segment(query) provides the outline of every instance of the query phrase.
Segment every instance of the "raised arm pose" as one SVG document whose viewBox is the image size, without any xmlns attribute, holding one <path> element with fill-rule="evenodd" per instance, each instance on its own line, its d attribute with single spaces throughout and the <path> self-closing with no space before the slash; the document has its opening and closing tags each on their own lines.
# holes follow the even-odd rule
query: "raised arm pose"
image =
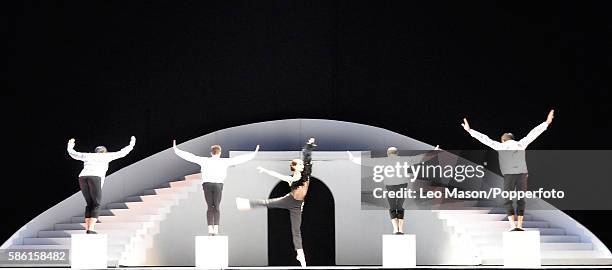
<svg viewBox="0 0 612 270">
<path fill-rule="evenodd" d="M 527 136 L 516 142 L 512 133 L 504 133 L 500 139 L 501 142 L 494 141 L 487 136 L 470 128 L 468 121 L 464 118 L 463 128 L 473 137 L 495 150 L 499 152 L 499 158 L 500 168 L 504 178 L 504 191 L 510 191 L 516 189 L 526 191 L 528 174 L 524 151 L 530 143 L 534 141 L 539 135 L 543 133 L 552 122 L 554 117 L 554 110 L 551 110 L 548 115 L 546 121 L 537 126 L 527 134 Z M 512 200 L 508 200 L 504 203 L 510 224 L 510 231 L 524 231 L 522 226 L 525 208 L 525 201 L 520 199 L 517 202 L 516 213 L 515 211 Z"/>
<path fill-rule="evenodd" d="M 258 166 L 258 171 L 266 173 L 281 180 L 286 181 L 291 188 L 291 192 L 282 197 L 270 199 L 258 200 L 250 200 L 242 198 L 237 198 L 236 202 L 238 210 L 248 210 L 254 207 L 281 208 L 289 210 L 294 247 L 297 254 L 296 258 L 300 263 L 302 267 L 306 267 L 306 262 L 302 244 L 301 231 L 302 209 L 303 211 L 304 199 L 308 190 L 310 177 L 312 170 L 311 153 L 315 146 L 315 138 L 310 138 L 307 142 L 302 151 L 302 159 L 293 159 L 290 164 L 291 175 L 284 175 Z"/>
<path fill-rule="evenodd" d="M 87 205 L 85 209 L 85 225 L 87 234 L 96 234 L 94 227 L 99 216 L 100 204 L 102 197 L 102 189 L 109 162 L 127 155 L 134 147 L 136 140 L 133 135 L 129 145 L 117 152 L 108 152 L 105 146 L 99 146 L 95 148 L 95 153 L 82 153 L 74 150 L 75 143 L 75 139 L 69 139 L 67 147 L 68 154 L 73 158 L 84 162 L 84 167 L 79 176 L 79 186 L 85 199 Z"/>
<path fill-rule="evenodd" d="M 231 166 L 241 164 L 253 159 L 259 151 L 259 144 L 253 153 L 243 155 L 231 158 L 221 158 L 221 146 L 217 145 L 211 146 L 211 157 L 205 157 L 197 156 L 193 154 L 179 149 L 176 145 L 176 141 L 173 141 L 173 147 L 175 154 L 187 161 L 200 165 L 201 171 L 201 175 L 203 182 L 202 186 L 207 206 L 207 222 L 209 235 L 215 235 L 219 234 L 220 209 L 219 207 L 222 196 L 223 183 L 227 176 L 227 168 Z"/>
<path fill-rule="evenodd" d="M 403 206 L 405 198 L 394 198 L 388 197 L 390 219 L 393 227 L 393 234 L 403 235 L 404 215 L 404 210 Z M 395 177 L 388 177 L 383 180 L 387 191 L 398 191 L 408 187 L 408 177 L 403 177 L 399 178 Z M 411 164 L 416 164 L 429 160 L 435 156 L 435 151 L 431 151 L 424 154 L 412 156 L 400 156 Z M 395 147 L 389 147 L 387 150 L 387 158 L 394 159 L 400 158 L 398 155 L 398 149 Z M 368 166 L 367 162 L 362 162 L 361 157 L 354 157 L 350 151 L 347 151 L 350 161 L 359 165 Z M 373 161 L 374 165 L 377 163 L 385 162 L 387 161 L 381 161 L 379 162 Z M 435 146 L 434 150 L 439 150 L 439 146 Z M 381 159 L 383 158 L 374 158 L 371 160 Z"/>
</svg>

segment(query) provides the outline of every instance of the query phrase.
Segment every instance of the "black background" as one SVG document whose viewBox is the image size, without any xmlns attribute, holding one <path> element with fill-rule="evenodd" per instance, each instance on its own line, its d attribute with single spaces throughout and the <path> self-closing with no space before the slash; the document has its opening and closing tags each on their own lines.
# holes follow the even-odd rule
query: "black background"
<svg viewBox="0 0 612 270">
<path fill-rule="evenodd" d="M 79 190 L 75 179 L 82 165 L 68 157 L 65 148 L 67 139 L 76 137 L 78 151 L 92 151 L 96 145 L 105 145 L 113 152 L 128 143 L 130 134 L 137 137 L 136 149 L 127 157 L 111 163 L 109 173 L 170 147 L 172 139 L 183 141 L 224 128 L 260 121 L 293 118 L 318 118 L 351 121 L 385 128 L 446 149 L 480 149 L 484 146 L 468 136 L 459 124 L 467 116 L 474 128 L 495 138 L 506 130 L 521 136 L 546 118 L 549 108 L 557 109 L 554 124 L 531 145 L 530 149 L 611 149 L 610 79 L 612 18 L 604 2 L 578 1 L 570 3 L 549 2 L 437 1 L 370 2 L 348 1 L 248 1 L 244 2 L 122 1 L 18 1 L 2 10 L 7 16 L 9 52 L 8 86 L 5 90 L 2 109 L 4 154 L 1 204 L 3 215 L 0 232 L 2 241 L 35 216 Z M 611 229 L 603 221 L 611 212 L 575 211 L 570 213 L 612 247 Z"/>
</svg>

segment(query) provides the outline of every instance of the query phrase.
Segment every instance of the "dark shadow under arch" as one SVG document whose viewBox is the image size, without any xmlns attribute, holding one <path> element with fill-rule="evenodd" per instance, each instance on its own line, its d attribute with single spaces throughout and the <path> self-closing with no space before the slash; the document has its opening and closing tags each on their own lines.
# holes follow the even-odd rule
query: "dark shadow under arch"
<svg viewBox="0 0 612 270">
<path fill-rule="evenodd" d="M 334 201 L 333 195 L 327 186 L 321 181 L 311 176 L 311 183 L 305 201 L 302 216 L 302 223 L 301 227 L 304 250 L 308 266 L 331 266 L 335 265 L 335 224 Z M 284 209 L 268 209 L 268 264 L 271 266 L 299 266 L 299 262 L 295 258 L 296 254 L 293 245 L 288 211 Z M 275 198 L 283 196 L 290 192 L 290 189 L 286 182 L 279 182 L 274 188 L 270 194 L 269 198 Z"/>
</svg>

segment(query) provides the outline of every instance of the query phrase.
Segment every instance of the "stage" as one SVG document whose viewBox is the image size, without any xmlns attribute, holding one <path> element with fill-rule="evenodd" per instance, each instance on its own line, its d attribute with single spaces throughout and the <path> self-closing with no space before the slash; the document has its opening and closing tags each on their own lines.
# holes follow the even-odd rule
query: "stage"
<svg viewBox="0 0 612 270">
<path fill-rule="evenodd" d="M 272 267 L 229 267 L 223 269 L 296 269 L 515 269 L 501 266 L 473 266 L 469 267 L 463 266 L 417 266 L 414 268 L 383 268 L 379 266 L 314 266 L 310 267 L 280 266 L 276 266 Z M 611 266 L 544 266 L 537 268 L 520 268 L 523 269 L 609 269 Z M 114 269 L 118 270 L 123 269 L 129 270 L 138 269 L 144 269 L 151 270 L 158 269 L 162 270 L 183 269 L 198 269 L 193 267 L 119 267 L 117 268 L 106 268 L 109 269 Z M 68 267 L 69 268 L 35 268 L 38 269 L 73 269 Z M 4 268 L 7 269 L 25 269 L 23 268 Z"/>
</svg>

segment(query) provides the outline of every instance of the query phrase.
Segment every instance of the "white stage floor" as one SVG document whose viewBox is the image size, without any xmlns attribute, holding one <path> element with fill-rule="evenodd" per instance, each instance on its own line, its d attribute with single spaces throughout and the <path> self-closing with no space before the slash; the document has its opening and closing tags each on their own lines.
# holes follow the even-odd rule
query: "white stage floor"
<svg viewBox="0 0 612 270">
<path fill-rule="evenodd" d="M 391 269 L 389 268 L 383 268 L 380 266 L 314 266 L 302 268 L 303 267 L 277 266 L 272 266 L 268 267 L 229 267 L 224 269 L 298 269 Z M 404 268 L 407 269 L 513 269 L 501 266 L 418 266 L 415 268 Z M 537 268 L 523 268 L 526 269 L 610 269 L 612 266 L 591 266 L 586 265 L 582 266 L 544 266 Z M 148 270 L 161 269 L 159 270 L 182 269 L 186 269 L 193 270 L 197 268 L 193 267 L 119 267 L 117 268 L 108 268 L 106 269 L 127 270 L 144 269 Z M 34 268 L 37 269 L 48 269 L 52 270 L 63 269 L 72 269 L 70 268 Z M 4 269 L 27 269 L 22 267 L 23 268 L 1 268 Z M 27 267 L 28 270 L 34 267 Z M 395 269 L 404 269 L 402 268 L 392 268 Z"/>
</svg>

